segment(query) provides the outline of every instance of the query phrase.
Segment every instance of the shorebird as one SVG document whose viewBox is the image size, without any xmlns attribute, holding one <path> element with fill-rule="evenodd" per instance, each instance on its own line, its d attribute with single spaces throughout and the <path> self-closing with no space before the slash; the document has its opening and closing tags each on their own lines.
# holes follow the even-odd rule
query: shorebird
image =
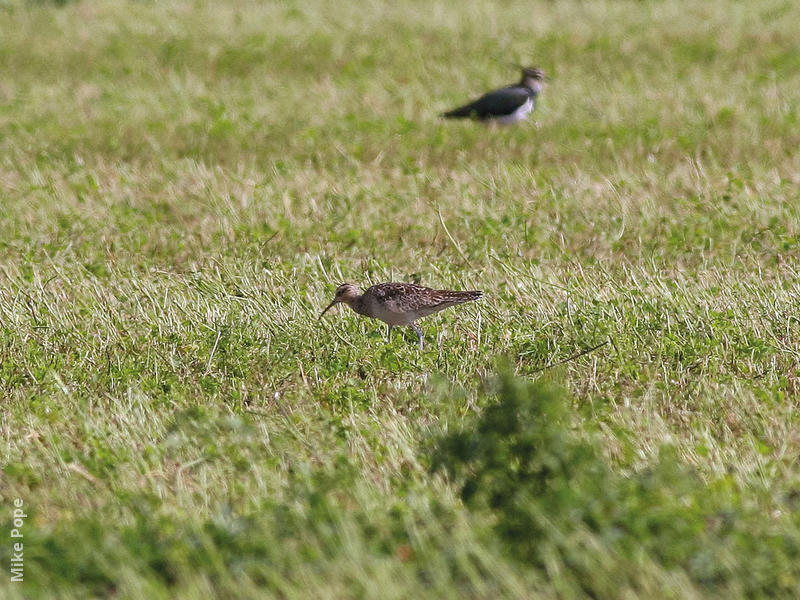
<svg viewBox="0 0 800 600">
<path fill-rule="evenodd" d="M 379 319 L 388 325 L 388 337 L 391 338 L 391 331 L 394 326 L 408 326 L 416 333 L 420 351 L 423 347 L 423 333 L 415 322 L 418 319 L 440 311 L 451 306 L 479 299 L 482 295 L 482 291 L 459 291 L 437 290 L 408 283 L 383 283 L 371 286 L 362 294 L 358 286 L 350 283 L 344 283 L 337 287 L 334 299 L 320 314 L 320 318 L 337 303 L 345 303 L 356 313 L 372 318 Z"/>
<path fill-rule="evenodd" d="M 482 121 L 504 125 L 511 124 L 527 118 L 533 109 L 537 97 L 542 90 L 546 75 L 540 69 L 531 67 L 521 67 L 522 75 L 519 83 L 491 91 L 470 103 L 442 114 L 443 118 L 470 118 Z"/>
</svg>

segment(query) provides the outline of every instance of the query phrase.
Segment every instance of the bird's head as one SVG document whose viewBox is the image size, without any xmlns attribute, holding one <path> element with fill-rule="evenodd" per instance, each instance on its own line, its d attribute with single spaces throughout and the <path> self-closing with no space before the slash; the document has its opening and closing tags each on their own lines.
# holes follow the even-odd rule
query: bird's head
<svg viewBox="0 0 800 600">
<path fill-rule="evenodd" d="M 349 283 L 342 283 L 337 289 L 334 298 L 330 304 L 324 309 L 320 315 L 320 318 L 332 307 L 336 304 L 341 302 L 348 303 L 356 299 L 360 294 L 359 286 Z"/>
<path fill-rule="evenodd" d="M 528 87 L 536 92 L 540 92 L 546 79 L 544 72 L 540 69 L 532 67 L 520 67 L 522 72 L 521 81 L 521 85 Z"/>
</svg>

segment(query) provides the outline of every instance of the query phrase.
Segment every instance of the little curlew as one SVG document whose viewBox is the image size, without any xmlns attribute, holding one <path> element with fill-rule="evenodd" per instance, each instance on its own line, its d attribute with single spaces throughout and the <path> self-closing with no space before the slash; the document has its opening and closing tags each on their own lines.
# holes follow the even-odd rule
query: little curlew
<svg viewBox="0 0 800 600">
<path fill-rule="evenodd" d="M 334 299 L 320 314 L 320 318 L 337 303 L 345 303 L 356 313 L 380 320 L 387 324 L 389 339 L 393 326 L 409 326 L 416 333 L 419 343 L 419 350 L 423 348 L 423 333 L 415 322 L 418 319 L 440 311 L 451 306 L 479 299 L 482 295 L 482 291 L 459 291 L 437 290 L 408 283 L 382 283 L 370 287 L 362 295 L 358 286 L 350 283 L 343 283 L 337 288 Z"/>
</svg>

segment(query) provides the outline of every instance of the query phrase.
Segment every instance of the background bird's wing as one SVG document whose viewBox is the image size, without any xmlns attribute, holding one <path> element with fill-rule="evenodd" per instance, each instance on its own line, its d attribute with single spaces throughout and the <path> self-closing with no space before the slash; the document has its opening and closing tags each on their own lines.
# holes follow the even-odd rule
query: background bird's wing
<svg viewBox="0 0 800 600">
<path fill-rule="evenodd" d="M 444 117 L 463 117 L 486 118 L 511 114 L 530 99 L 530 95 L 524 88 L 514 86 L 490 92 L 471 103 L 443 114 Z"/>
</svg>

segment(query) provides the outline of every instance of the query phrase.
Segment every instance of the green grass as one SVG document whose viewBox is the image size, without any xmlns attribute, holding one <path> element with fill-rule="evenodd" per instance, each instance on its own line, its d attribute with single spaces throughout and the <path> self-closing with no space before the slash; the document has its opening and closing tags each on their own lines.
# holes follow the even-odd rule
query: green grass
<svg viewBox="0 0 800 600">
<path fill-rule="evenodd" d="M 800 597 L 800 412 L 800 273 L 800 40 L 800 9 L 792 2 L 419 2 L 33 2 L 0 0 L 0 535 L 0 595 L 4 598 L 691 598 Z M 424 320 L 427 347 L 420 353 L 410 332 L 385 340 L 384 326 L 339 309 L 315 320 L 342 280 L 366 285 L 388 279 L 486 291 L 485 299 Z M 437 119 L 439 111 L 516 77 L 511 61 L 539 65 L 552 76 L 530 123 L 498 130 Z M 25 583 L 10 583 L 12 509 L 15 498 L 24 500 Z M 552 369 L 546 367 L 605 341 L 609 344 Z"/>
</svg>

